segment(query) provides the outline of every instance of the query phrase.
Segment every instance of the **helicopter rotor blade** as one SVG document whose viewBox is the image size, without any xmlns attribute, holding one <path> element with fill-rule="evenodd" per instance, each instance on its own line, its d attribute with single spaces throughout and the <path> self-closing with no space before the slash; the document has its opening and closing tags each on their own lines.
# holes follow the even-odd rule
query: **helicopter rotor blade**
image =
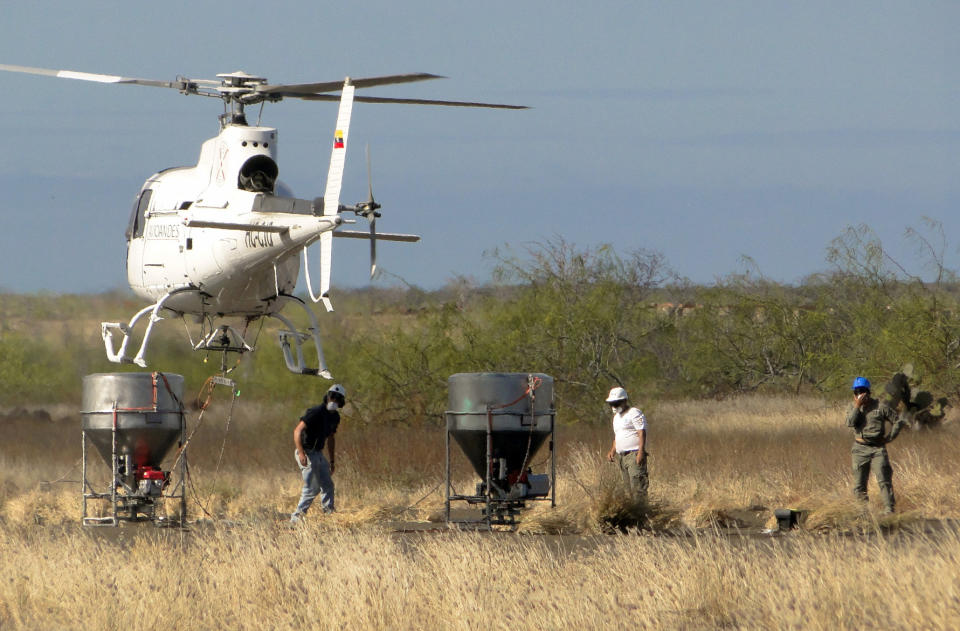
<svg viewBox="0 0 960 631">
<path fill-rule="evenodd" d="M 368 199 L 364 206 L 365 209 L 364 214 L 369 221 L 370 243 L 370 276 L 371 280 L 375 277 L 376 269 L 376 218 L 381 215 L 377 210 L 382 207 L 374 200 L 372 188 L 372 170 L 369 144 L 365 144 L 366 163 L 368 178 Z"/>
<path fill-rule="evenodd" d="M 103 83 L 128 84 L 188 90 L 193 86 L 194 90 L 198 84 L 206 84 L 215 85 L 218 83 L 211 81 L 194 81 L 186 79 L 179 79 L 175 81 L 167 81 L 132 78 L 106 74 L 82 72 L 67 70 L 58 70 L 24 66 L 0 64 L 0 71 L 6 71 L 39 75 Z"/>
<path fill-rule="evenodd" d="M 272 95 L 290 97 L 297 97 L 341 90 L 344 84 L 343 80 L 336 81 L 298 84 L 283 84 L 267 85 L 257 88 L 258 92 Z M 356 88 L 365 88 L 386 85 L 398 84 L 445 78 L 445 77 L 428 73 L 412 73 L 355 79 L 350 77 L 350 82 Z"/>
<path fill-rule="evenodd" d="M 528 106 L 474 102 L 420 99 L 398 98 L 362 96 L 355 96 L 354 100 L 359 102 L 424 105 L 459 107 L 470 107 L 519 110 L 530 109 Z M 296 97 L 304 100 L 317 101 L 338 101 L 339 97 L 335 95 L 318 94 L 302 95 Z"/>
<path fill-rule="evenodd" d="M 374 203 L 374 199 L 372 189 L 372 178 L 371 161 L 369 143 L 365 144 L 365 153 L 367 170 L 368 178 L 368 202 L 372 204 Z"/>
<path fill-rule="evenodd" d="M 124 84 L 175 89 L 183 93 L 232 100 L 248 105 L 268 100 L 274 101 L 289 98 L 317 101 L 340 101 L 340 95 L 323 93 L 342 91 L 344 80 L 301 84 L 268 84 L 265 79 L 240 72 L 218 75 L 221 80 L 195 79 L 180 77 L 173 81 L 168 81 L 127 77 L 116 75 L 14 65 L 0 64 L 0 71 L 23 73 L 110 84 Z M 530 109 L 526 106 L 477 102 L 382 97 L 356 96 L 354 100 L 361 102 L 508 109 Z M 439 79 L 445 77 L 428 73 L 411 73 L 348 80 L 356 88 L 364 88 Z"/>
</svg>

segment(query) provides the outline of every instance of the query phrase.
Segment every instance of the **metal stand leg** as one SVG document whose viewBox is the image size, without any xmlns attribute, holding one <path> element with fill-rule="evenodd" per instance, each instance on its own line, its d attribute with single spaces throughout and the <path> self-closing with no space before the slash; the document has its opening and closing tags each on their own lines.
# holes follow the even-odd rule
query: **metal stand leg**
<svg viewBox="0 0 960 631">
<path fill-rule="evenodd" d="M 551 487 L 551 506 L 552 508 L 556 506 L 556 459 L 555 436 L 555 416 L 551 413 L 550 422 L 550 437 L 549 446 L 551 454 L 551 477 L 550 481 Z"/>
<path fill-rule="evenodd" d="M 493 463 L 492 448 L 492 427 L 493 423 L 492 418 L 492 408 L 487 405 L 487 423 L 486 446 L 486 478 L 485 482 L 486 510 L 485 509 L 487 526 L 490 529 L 492 525 L 491 505 L 492 487 L 492 467 Z"/>
<path fill-rule="evenodd" d="M 82 505 L 82 511 L 81 524 L 85 523 L 87 518 L 87 481 L 86 442 L 86 431 L 82 429 L 82 466 L 81 483 Z"/>
<path fill-rule="evenodd" d="M 451 513 L 451 502 L 450 498 L 451 482 L 450 443 L 450 434 L 449 425 L 448 423 L 445 435 L 445 461 L 446 473 L 445 496 L 445 519 L 446 523 L 450 523 Z"/>
<path fill-rule="evenodd" d="M 118 420 L 117 409 L 117 403 L 115 400 L 113 408 L 112 437 L 112 451 L 111 464 L 112 468 L 111 483 L 111 489 L 112 521 L 111 525 L 118 525 L 117 500 L 117 488 L 119 480 L 119 475 L 117 453 L 117 424 Z"/>
<path fill-rule="evenodd" d="M 181 444 L 183 447 L 182 457 L 179 464 L 178 470 L 180 494 L 180 514 L 179 525 L 182 529 L 186 526 L 187 514 L 186 491 L 186 474 L 187 462 L 186 441 L 186 430 L 185 415 L 181 413 Z"/>
</svg>

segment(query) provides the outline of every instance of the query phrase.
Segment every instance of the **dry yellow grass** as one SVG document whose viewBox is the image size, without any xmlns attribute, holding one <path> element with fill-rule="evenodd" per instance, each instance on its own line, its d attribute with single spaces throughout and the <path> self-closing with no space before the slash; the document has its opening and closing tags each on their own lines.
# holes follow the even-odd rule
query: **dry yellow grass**
<svg viewBox="0 0 960 631">
<path fill-rule="evenodd" d="M 0 534 L 4 562 L 0 570 L 0 624 L 5 628 L 119 629 L 123 628 L 272 629 L 606 629 L 621 623 L 642 628 L 952 629 L 960 623 L 956 589 L 960 544 L 955 531 L 933 538 L 916 537 L 856 539 L 846 537 L 802 535 L 778 540 L 727 539 L 706 533 L 683 539 L 626 536 L 561 539 L 504 534 L 460 533 L 405 535 L 310 525 L 296 529 L 257 525 L 231 528 L 196 528 L 192 533 L 123 529 L 114 538 L 101 531 L 35 529 Z"/>
<path fill-rule="evenodd" d="M 865 510 L 850 498 L 849 434 L 842 426 L 842 407 L 814 399 L 753 397 L 731 401 L 665 403 L 647 410 L 651 423 L 651 504 L 641 516 L 622 498 L 615 469 L 602 458 L 610 442 L 609 428 L 565 427 L 558 430 L 558 507 L 536 504 L 524 515 L 518 533 L 434 532 L 408 535 L 394 532 L 393 522 L 434 519 L 443 511 L 443 431 L 436 428 L 357 428 L 345 424 L 338 437 L 337 515 L 313 515 L 303 527 L 291 528 L 283 521 L 298 499 L 299 481 L 290 456 L 290 422 L 272 419 L 269 409 L 245 409 L 235 417 L 220 468 L 215 467 L 224 434 L 213 413 L 198 433 L 190 455 L 196 491 L 188 508 L 199 521 L 187 533 L 142 526 L 90 530 L 79 527 L 80 495 L 76 482 L 42 483 L 60 478 L 78 480 L 79 421 L 30 425 L 7 421 L 0 430 L 0 628 L 304 628 L 436 629 L 605 628 L 625 623 L 644 628 L 960 628 L 960 533 L 948 520 L 939 532 L 922 534 L 928 520 L 960 519 L 958 426 L 951 423 L 937 432 L 907 432 L 891 448 L 900 513 L 881 519 L 876 501 Z M 772 510 L 783 505 L 805 510 L 803 530 L 783 538 L 726 537 L 722 528 L 772 526 Z M 461 458 L 455 464 L 456 486 L 469 489 L 474 476 Z"/>
</svg>

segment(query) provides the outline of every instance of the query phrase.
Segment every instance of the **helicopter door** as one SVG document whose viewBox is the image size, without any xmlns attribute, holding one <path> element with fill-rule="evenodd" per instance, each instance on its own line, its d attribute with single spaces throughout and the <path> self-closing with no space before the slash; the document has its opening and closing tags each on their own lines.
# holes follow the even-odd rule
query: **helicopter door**
<svg viewBox="0 0 960 631">
<path fill-rule="evenodd" d="M 227 239 L 218 239 L 214 229 L 206 228 L 190 229 L 187 247 L 191 250 L 187 265 L 187 274 L 195 284 L 200 285 L 221 273 L 223 268 L 221 264 L 221 252 Z M 229 239 L 235 249 L 236 239 Z"/>
</svg>

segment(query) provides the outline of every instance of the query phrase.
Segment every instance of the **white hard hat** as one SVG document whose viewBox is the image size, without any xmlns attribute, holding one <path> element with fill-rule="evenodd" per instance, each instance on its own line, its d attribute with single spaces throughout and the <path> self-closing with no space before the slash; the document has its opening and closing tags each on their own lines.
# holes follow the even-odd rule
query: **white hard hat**
<svg viewBox="0 0 960 631">
<path fill-rule="evenodd" d="M 343 386 L 339 384 L 334 384 L 328 389 L 327 393 L 333 393 L 337 394 L 346 399 L 346 394 L 345 390 Z"/>
<path fill-rule="evenodd" d="M 627 392 L 624 388 L 620 387 L 613 387 L 610 391 L 608 396 L 606 400 L 607 403 L 612 403 L 627 400 L 628 396 Z"/>
</svg>

